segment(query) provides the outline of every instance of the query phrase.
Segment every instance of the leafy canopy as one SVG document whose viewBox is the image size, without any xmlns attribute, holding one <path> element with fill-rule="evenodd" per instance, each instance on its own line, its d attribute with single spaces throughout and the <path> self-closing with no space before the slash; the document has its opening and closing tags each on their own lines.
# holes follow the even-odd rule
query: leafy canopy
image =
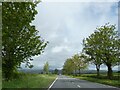
<svg viewBox="0 0 120 90">
<path fill-rule="evenodd" d="M 44 50 L 47 44 L 48 43 L 44 41 L 44 39 L 40 38 L 42 37 L 38 35 L 38 30 L 36 30 L 35 26 L 31 25 L 31 23 L 35 18 L 35 14 L 36 16 L 37 12 L 35 9 L 37 3 L 33 2 L 3 2 L 2 5 L 2 40 L 3 38 L 2 45 L 2 60 L 3 60 L 2 64 L 3 68 L 3 72 L 6 78 L 8 78 L 12 76 L 11 74 L 19 67 L 20 67 L 21 63 L 26 63 L 26 66 L 28 66 L 31 68 L 34 66 L 31 66 L 30 61 L 33 60 L 32 57 L 33 56 L 41 54 Z"/>
</svg>

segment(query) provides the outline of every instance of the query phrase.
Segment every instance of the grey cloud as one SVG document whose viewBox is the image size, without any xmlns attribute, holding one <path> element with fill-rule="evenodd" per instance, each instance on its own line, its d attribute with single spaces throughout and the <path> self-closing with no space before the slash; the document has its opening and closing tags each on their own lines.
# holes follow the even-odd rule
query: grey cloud
<svg viewBox="0 0 120 90">
<path fill-rule="evenodd" d="M 82 40 L 90 35 L 95 30 L 96 26 L 102 25 L 109 21 L 114 24 L 118 23 L 117 22 L 117 16 L 113 16 L 110 14 L 108 13 L 114 13 L 112 12 L 111 11 L 111 7 L 115 4 L 113 3 L 108 3 L 103 6 L 99 3 L 58 3 L 54 3 L 50 2 L 52 3 L 41 3 L 37 6 L 38 14 L 37 14 L 34 22 L 33 23 L 39 31 L 39 35 L 43 37 L 46 41 L 49 41 L 49 43 L 46 48 L 44 54 L 41 54 L 43 55 L 33 57 L 34 59 L 35 60 L 31 63 L 34 65 L 34 69 L 37 68 L 43 68 L 44 63 L 47 61 L 49 62 L 50 66 L 50 68 L 54 69 L 55 68 L 61 68 L 67 58 L 72 56 L 76 53 L 80 52 L 82 49 Z M 57 46 L 58 51 L 53 51 Z M 100 10 L 100 11 L 98 10 L 99 8 Z M 98 14 L 99 12 L 99 16 Z"/>
</svg>

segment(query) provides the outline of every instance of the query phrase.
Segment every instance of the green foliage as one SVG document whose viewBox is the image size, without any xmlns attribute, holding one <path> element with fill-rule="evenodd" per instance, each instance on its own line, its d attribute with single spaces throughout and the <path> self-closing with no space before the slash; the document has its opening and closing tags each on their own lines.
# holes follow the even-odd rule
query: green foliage
<svg viewBox="0 0 120 90">
<path fill-rule="evenodd" d="M 63 74 L 72 74 L 74 70 L 75 69 L 74 64 L 72 61 L 72 58 L 68 58 L 64 64 L 63 69 Z"/>
<path fill-rule="evenodd" d="M 43 70 L 45 74 L 49 74 L 49 63 L 47 61 L 44 66 Z"/>
<path fill-rule="evenodd" d="M 80 71 L 83 69 L 87 68 L 87 64 L 88 66 L 86 59 L 87 61 L 87 56 L 85 56 L 85 55 L 81 53 L 79 56 L 79 54 L 75 54 L 72 58 L 73 58 L 73 62 L 78 71 L 79 71 L 79 75 L 81 72 Z"/>
<path fill-rule="evenodd" d="M 74 71 L 74 74 L 76 74 L 78 70 L 80 75 L 81 68 L 82 69 L 83 69 L 87 68 L 87 64 L 88 66 L 86 59 L 87 59 L 87 55 L 86 57 L 85 55 L 81 53 L 79 56 L 79 54 L 75 54 L 72 58 L 67 59 L 65 63 L 64 64 L 63 69 L 63 73 L 68 74 L 72 74 Z"/>
<path fill-rule="evenodd" d="M 31 57 L 37 55 L 41 54 L 46 46 L 48 44 L 38 35 L 38 31 L 35 28 L 35 26 L 31 25 L 31 23 L 34 19 L 37 12 L 35 9 L 37 3 L 33 2 L 25 2 L 27 3 L 21 2 L 3 2 L 2 5 L 2 30 L 3 28 L 2 35 L 3 40 L 2 43 L 2 58 L 3 76 L 7 79 L 11 79 L 13 75 L 12 75 L 17 68 L 20 67 L 21 63 L 26 63 L 26 65 L 31 67 L 30 61 L 32 60 Z"/>
<path fill-rule="evenodd" d="M 58 74 L 59 70 L 57 69 L 55 69 L 54 72 L 54 74 Z"/>
<path fill-rule="evenodd" d="M 104 63 L 108 68 L 108 77 L 111 78 L 112 76 L 112 66 L 118 65 L 119 64 L 120 56 L 120 40 L 118 36 L 118 32 L 114 30 L 116 29 L 115 25 L 110 25 L 108 24 L 110 23 L 106 24 L 103 26 L 96 28 L 96 31 L 87 38 L 83 40 L 84 49 L 82 50 L 86 51 L 84 52 L 90 56 L 90 57 L 89 61 L 93 62 L 97 67 L 98 65 L 97 69 L 99 69 L 101 64 Z"/>
</svg>

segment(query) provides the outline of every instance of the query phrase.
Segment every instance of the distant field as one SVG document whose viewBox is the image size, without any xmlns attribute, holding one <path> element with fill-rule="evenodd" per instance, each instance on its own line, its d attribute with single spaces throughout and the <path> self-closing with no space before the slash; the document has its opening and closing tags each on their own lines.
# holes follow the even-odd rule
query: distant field
<svg viewBox="0 0 120 90">
<path fill-rule="evenodd" d="M 115 73 L 113 74 L 114 76 L 112 80 L 107 79 L 107 74 L 101 74 L 99 78 L 96 77 L 96 74 L 83 74 L 79 76 L 72 76 L 72 77 L 81 79 L 90 81 L 95 82 L 101 83 L 104 84 L 113 86 L 118 87 L 120 87 L 120 73 Z"/>
<path fill-rule="evenodd" d="M 50 75 L 36 74 L 23 74 L 20 76 L 22 77 L 15 80 L 13 80 L 9 82 L 3 81 L 3 85 L 2 83 L 3 87 L 4 88 L 48 88 L 51 83 L 53 82 L 56 77 L 56 75 Z"/>
</svg>

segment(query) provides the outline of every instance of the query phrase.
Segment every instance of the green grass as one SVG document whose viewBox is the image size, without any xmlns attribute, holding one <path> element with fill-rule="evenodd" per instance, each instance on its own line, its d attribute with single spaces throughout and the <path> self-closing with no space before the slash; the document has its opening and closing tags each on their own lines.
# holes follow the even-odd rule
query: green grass
<svg viewBox="0 0 120 90">
<path fill-rule="evenodd" d="M 51 75 L 37 74 L 21 74 L 21 77 L 17 79 L 15 79 L 11 81 L 7 82 L 8 81 L 3 81 L 2 86 L 3 84 L 3 88 L 48 88 L 51 83 L 55 80 L 56 76 L 57 75 Z"/>
<path fill-rule="evenodd" d="M 120 87 L 120 74 L 116 73 L 114 73 L 114 76 L 112 80 L 111 80 L 107 78 L 106 74 L 101 74 L 99 78 L 97 78 L 96 74 L 83 74 L 79 76 L 70 76 L 72 77 L 84 80 L 86 80 L 90 81 L 104 84 L 113 86 L 118 87 Z"/>
<path fill-rule="evenodd" d="M 2 89 L 2 71 L 0 67 L 0 90 Z"/>
</svg>

